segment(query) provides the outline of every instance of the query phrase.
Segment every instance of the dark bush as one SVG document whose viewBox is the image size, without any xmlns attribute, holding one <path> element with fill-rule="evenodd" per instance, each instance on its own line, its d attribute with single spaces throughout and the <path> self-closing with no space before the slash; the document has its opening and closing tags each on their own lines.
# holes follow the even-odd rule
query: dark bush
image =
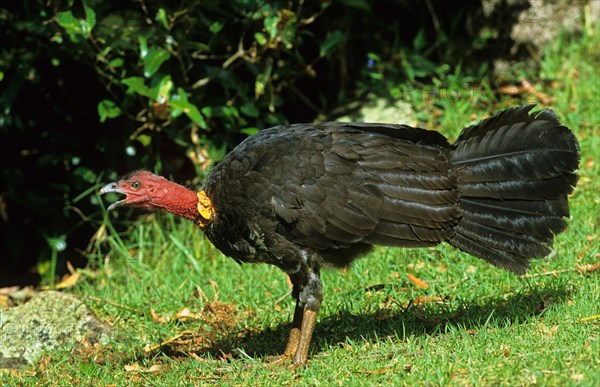
<svg viewBox="0 0 600 387">
<path fill-rule="evenodd" d="M 0 26 L 4 32 L 0 55 L 1 99 L 0 130 L 2 146 L 0 172 L 0 254 L 3 268 L 0 283 L 18 283 L 15 273 L 53 272 L 50 257 L 58 257 L 58 272 L 64 272 L 66 261 L 84 265 L 86 255 L 96 247 L 92 238 L 102 219 L 95 192 L 99 183 L 136 168 L 154 169 L 179 181 L 198 184 L 208 167 L 247 135 L 276 124 L 328 119 L 347 113 L 351 102 L 362 101 L 369 92 L 385 97 L 392 82 L 425 80 L 458 64 L 479 69 L 488 49 L 478 27 L 483 19 L 479 2 L 454 3 L 440 0 L 427 2 L 343 0 L 333 1 L 169 1 L 142 0 L 130 2 L 25 0 L 5 2 L 0 8 Z"/>
</svg>

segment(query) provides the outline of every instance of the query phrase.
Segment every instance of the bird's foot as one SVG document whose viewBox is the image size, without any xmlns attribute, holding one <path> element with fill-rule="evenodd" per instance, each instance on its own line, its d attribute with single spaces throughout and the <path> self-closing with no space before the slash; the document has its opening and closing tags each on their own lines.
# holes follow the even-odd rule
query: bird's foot
<svg viewBox="0 0 600 387">
<path fill-rule="evenodd" d="M 294 361 L 294 355 L 285 353 L 280 355 L 272 356 L 267 357 L 266 362 L 266 366 L 275 368 L 276 367 L 286 368 L 289 370 L 294 370 L 302 368 L 306 366 L 306 362 L 302 363 L 298 363 Z"/>
<path fill-rule="evenodd" d="M 284 364 L 288 363 L 292 360 L 292 356 L 291 356 L 287 354 L 283 354 L 279 355 L 269 356 L 266 358 L 266 362 L 267 366 L 280 366 Z"/>
</svg>

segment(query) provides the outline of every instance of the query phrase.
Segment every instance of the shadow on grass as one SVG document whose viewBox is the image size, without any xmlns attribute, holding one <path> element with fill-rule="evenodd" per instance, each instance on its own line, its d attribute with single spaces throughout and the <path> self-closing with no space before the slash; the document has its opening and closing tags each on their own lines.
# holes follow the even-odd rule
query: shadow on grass
<svg viewBox="0 0 600 387">
<path fill-rule="evenodd" d="M 407 337 L 426 335 L 437 336 L 452 328 L 459 330 L 474 330 L 486 326 L 503 327 L 509 325 L 526 323 L 529 317 L 540 314 L 553 305 L 565 302 L 573 291 L 566 286 L 554 284 L 551 288 L 525 289 L 517 293 L 487 297 L 470 301 L 466 300 L 451 300 L 446 302 L 419 304 L 410 303 L 403 307 L 394 302 L 389 308 L 381 308 L 373 312 L 361 314 L 354 314 L 343 310 L 334 315 L 322 317 L 317 324 L 311 348 L 311 355 L 324 351 L 330 346 L 345 343 L 348 338 L 354 341 L 368 341 L 374 343 L 388 337 L 403 340 Z M 248 355 L 255 358 L 277 355 L 283 352 L 291 324 L 285 323 L 272 328 L 259 331 L 233 331 L 216 341 L 209 347 L 197 353 L 199 355 L 209 353 L 217 357 L 221 355 L 235 353 L 239 347 Z"/>
</svg>

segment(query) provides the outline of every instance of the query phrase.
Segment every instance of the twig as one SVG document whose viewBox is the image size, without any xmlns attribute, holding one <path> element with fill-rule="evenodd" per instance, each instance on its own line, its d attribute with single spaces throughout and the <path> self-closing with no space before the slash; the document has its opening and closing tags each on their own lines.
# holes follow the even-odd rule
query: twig
<svg viewBox="0 0 600 387">
<path fill-rule="evenodd" d="M 71 210 L 73 211 L 80 216 L 82 220 L 86 222 L 90 222 L 91 219 L 84 214 L 83 213 L 81 210 L 76 207 L 71 205 L 68 205 L 63 208 L 66 210 Z"/>
<path fill-rule="evenodd" d="M 541 273 L 521 275 L 519 278 L 530 278 L 550 275 L 554 276 L 558 274 L 569 272 L 577 271 L 579 273 L 589 273 L 600 269 L 600 262 L 593 264 L 576 264 L 574 268 L 565 269 L 557 270 Z"/>
<path fill-rule="evenodd" d="M 236 52 L 232 55 L 224 62 L 223 63 L 221 67 L 224 69 L 228 68 L 234 61 L 241 57 L 245 57 L 246 53 L 246 51 L 243 46 L 243 42 L 245 35 L 245 30 L 238 43 L 238 47 Z"/>
<path fill-rule="evenodd" d="M 558 274 L 567 272 L 571 272 L 576 270 L 578 269 L 572 268 L 568 269 L 557 270 L 541 273 L 520 275 L 519 278 L 530 278 L 544 276 L 555 276 Z"/>
<path fill-rule="evenodd" d="M 276 300 L 274 304 L 277 305 L 279 304 L 288 297 L 292 294 L 292 290 L 290 290 L 287 292 L 282 296 L 278 299 Z"/>
<path fill-rule="evenodd" d="M 591 316 L 583 318 L 580 318 L 576 321 L 582 323 L 589 322 L 595 320 L 600 319 L 600 315 L 593 315 L 595 316 Z"/>
<path fill-rule="evenodd" d="M 188 334 L 194 334 L 194 331 L 190 330 L 185 330 L 175 336 L 160 343 L 149 347 L 144 348 L 144 352 L 148 353 L 154 351 L 167 344 L 171 343 Z"/>
</svg>

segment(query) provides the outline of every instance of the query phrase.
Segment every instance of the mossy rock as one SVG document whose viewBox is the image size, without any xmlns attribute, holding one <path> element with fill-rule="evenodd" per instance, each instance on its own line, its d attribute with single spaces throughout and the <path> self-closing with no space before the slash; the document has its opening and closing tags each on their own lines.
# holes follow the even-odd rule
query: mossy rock
<svg viewBox="0 0 600 387">
<path fill-rule="evenodd" d="M 0 368 L 20 368 L 29 364 L 33 364 L 42 354 L 53 351 L 70 350 L 78 344 L 92 345 L 96 343 L 105 343 L 111 335 L 110 327 L 95 316 L 81 300 L 73 295 L 54 291 L 46 291 L 40 293 L 23 305 L 5 309 L 0 309 Z"/>
</svg>

